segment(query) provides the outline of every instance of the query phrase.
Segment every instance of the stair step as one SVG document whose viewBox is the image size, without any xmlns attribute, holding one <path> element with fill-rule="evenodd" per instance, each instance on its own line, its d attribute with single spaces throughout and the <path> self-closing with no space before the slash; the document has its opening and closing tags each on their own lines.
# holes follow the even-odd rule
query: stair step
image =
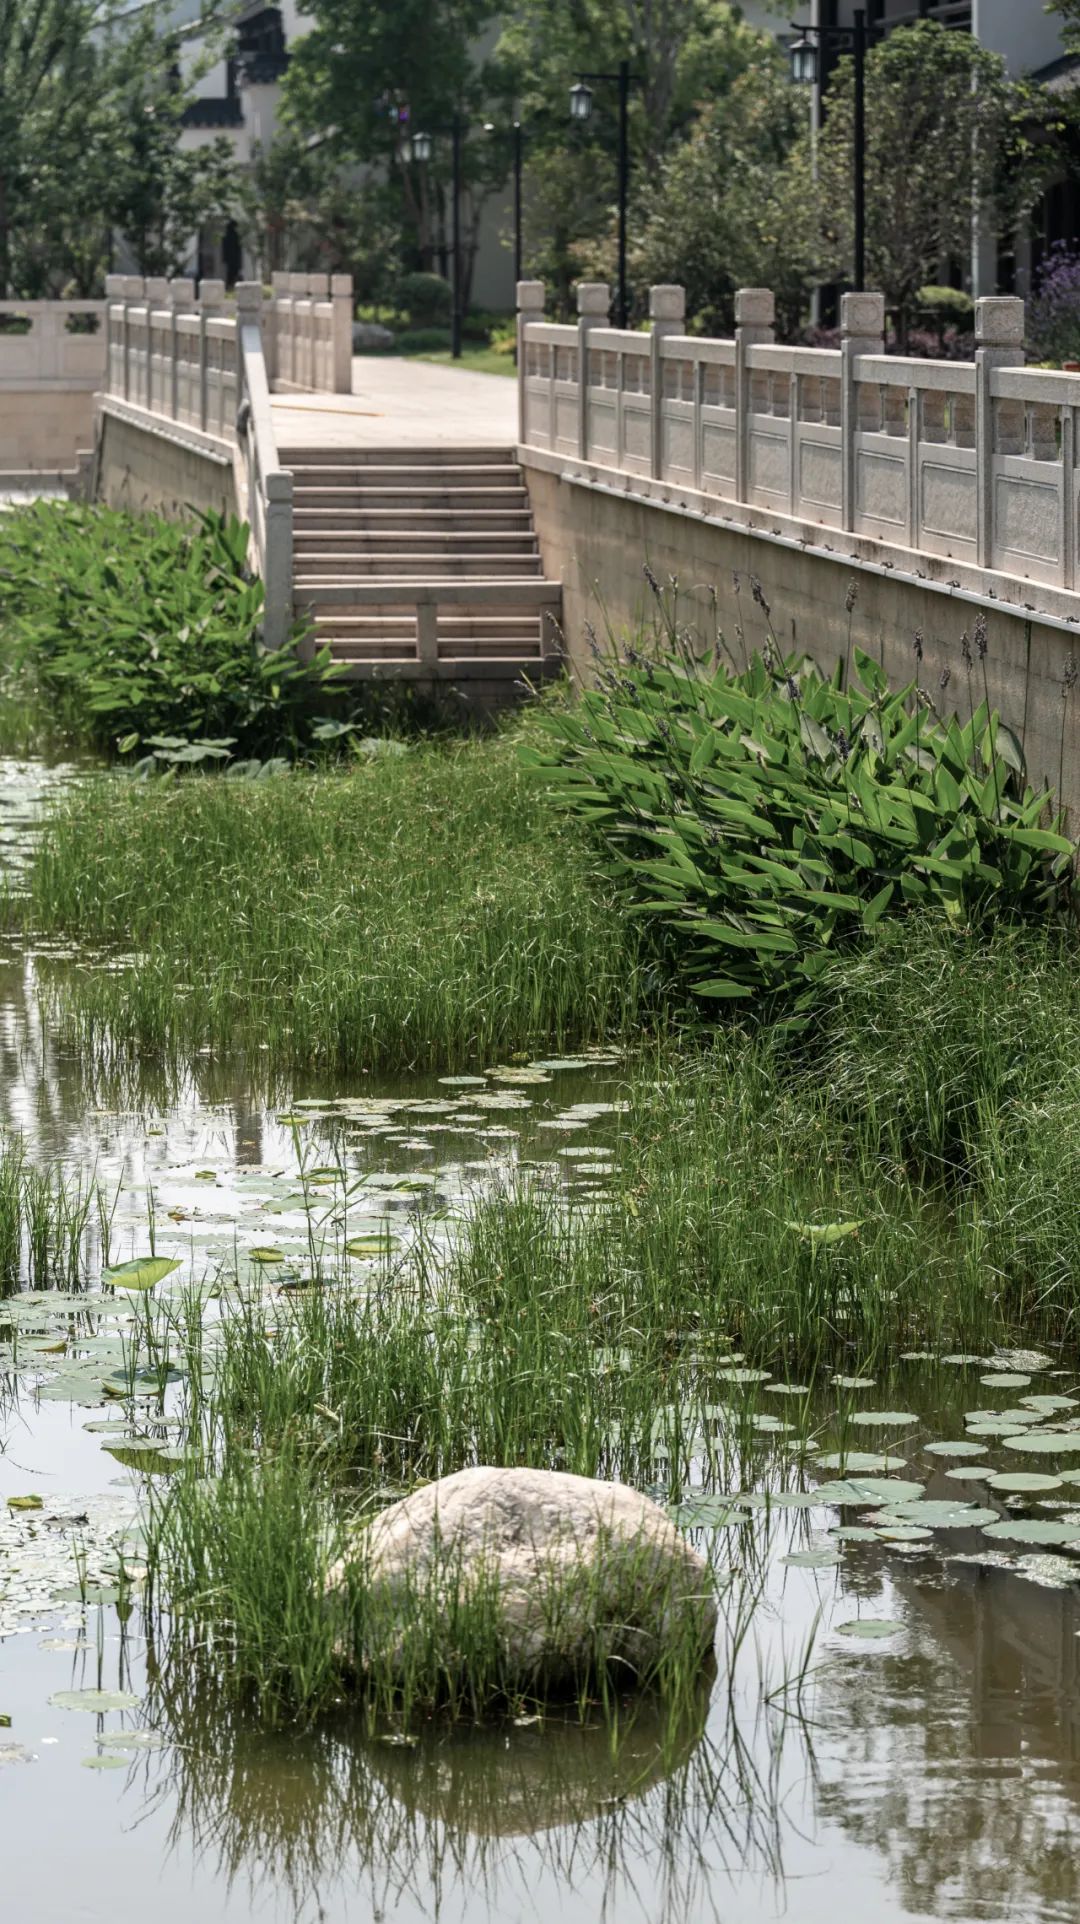
<svg viewBox="0 0 1080 1924">
<path fill-rule="evenodd" d="M 497 576 L 460 578 L 433 577 L 423 581 L 399 575 L 350 580 L 319 576 L 295 584 L 297 601 L 303 608 L 370 611 L 380 609 L 415 610 L 418 589 L 434 591 L 440 614 L 462 609 L 470 611 L 512 609 L 517 615 L 528 609 L 544 610 L 560 604 L 562 591 L 560 582 L 535 577 L 509 579 Z"/>
<path fill-rule="evenodd" d="M 400 486 L 454 489 L 458 487 L 504 485 L 521 487 L 521 470 L 516 462 L 481 464 L 470 466 L 408 466 L 339 464 L 320 462 L 300 465 L 284 453 L 279 452 L 280 465 L 293 473 L 295 492 L 314 486 Z"/>
<path fill-rule="evenodd" d="M 299 444 L 292 447 L 279 446 L 278 453 L 283 465 L 291 467 L 317 465 L 337 467 L 436 468 L 468 468 L 514 463 L 514 449 L 509 446 L 435 448 L 405 447 L 343 447 L 339 448 Z"/>
<path fill-rule="evenodd" d="M 401 553 L 428 553 L 433 555 L 489 553 L 494 556 L 536 554 L 536 539 L 531 529 L 510 532 L 462 530 L 418 530 L 398 528 L 371 530 L 338 528 L 326 530 L 295 529 L 294 542 L 296 555 L 321 555 L 332 552 L 361 556 Z"/>
<path fill-rule="evenodd" d="M 468 660 L 517 658 L 524 661 L 542 659 L 541 641 L 538 634 L 524 641 L 512 636 L 494 637 L 484 643 L 452 642 L 440 645 L 438 660 L 456 659 Z M 332 661 L 350 662 L 379 658 L 416 656 L 415 637 L 387 634 L 354 641 L 342 639 L 333 644 L 330 652 Z"/>
<path fill-rule="evenodd" d="M 321 486 L 294 490 L 294 511 L 296 515 L 319 512 L 379 513 L 450 512 L 455 513 L 492 512 L 530 514 L 528 496 L 525 487 L 444 489 L 436 488 L 375 488 L 334 486 Z"/>
<path fill-rule="evenodd" d="M 325 578 L 338 580 L 407 577 L 433 583 L 465 576 L 478 576 L 488 580 L 512 580 L 519 577 L 537 577 L 541 571 L 541 560 L 538 554 L 513 555 L 389 552 L 382 554 L 336 552 L 327 554 L 304 554 L 297 557 L 296 587 L 299 591 L 310 579 Z"/>
<path fill-rule="evenodd" d="M 391 505 L 338 509 L 298 507 L 294 510 L 294 526 L 298 534 L 328 531 L 376 533 L 386 530 L 440 533 L 532 533 L 532 517 L 527 507 L 505 510 L 467 508 L 441 509 L 409 509 Z"/>
</svg>

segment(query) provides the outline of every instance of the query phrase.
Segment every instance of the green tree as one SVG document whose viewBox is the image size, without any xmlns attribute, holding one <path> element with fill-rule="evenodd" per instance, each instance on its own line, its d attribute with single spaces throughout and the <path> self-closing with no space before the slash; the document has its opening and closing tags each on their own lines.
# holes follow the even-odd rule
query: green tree
<svg viewBox="0 0 1080 1924">
<path fill-rule="evenodd" d="M 688 316 L 708 332 L 729 332 L 734 320 L 734 293 L 740 285 L 768 286 L 775 291 L 780 329 L 790 335 L 798 329 L 817 273 L 819 254 L 816 191 L 812 173 L 804 103 L 789 81 L 784 56 L 769 42 L 704 110 L 688 138 L 672 149 L 640 201 L 639 241 L 633 252 L 633 270 L 640 283 L 675 282 L 686 287 Z"/>
<path fill-rule="evenodd" d="M 505 155 L 495 143 L 475 135 L 490 116 L 497 77 L 479 49 L 497 11 L 497 0 L 309 0 L 314 26 L 297 44 L 285 83 L 285 112 L 293 127 L 318 137 L 338 163 L 376 167 L 385 176 L 399 210 L 403 231 L 411 235 L 413 263 L 430 268 L 444 245 L 448 226 L 449 130 L 456 115 L 473 135 L 464 143 L 465 239 L 467 253 L 473 253 L 483 201 L 505 176 Z M 423 129 L 437 136 L 431 162 L 414 162 L 409 149 L 410 131 Z"/>
<path fill-rule="evenodd" d="M 1009 81 L 1001 57 L 984 49 L 972 36 L 927 20 L 894 31 L 869 51 L 866 67 L 866 247 L 868 282 L 884 292 L 902 342 L 917 311 L 919 288 L 940 279 L 941 263 L 970 254 L 973 220 L 991 217 L 1000 229 L 1015 221 L 1037 195 L 1053 153 L 1032 139 L 1032 122 L 1044 112 L 1035 89 Z M 827 118 L 817 147 L 821 205 L 826 211 L 823 241 L 831 272 L 849 279 L 853 269 L 852 167 L 854 90 L 852 61 L 842 60 L 829 87 Z"/>
<path fill-rule="evenodd" d="M 192 239 L 206 223 L 227 221 L 237 205 L 238 187 L 232 145 L 224 136 L 199 147 L 184 149 L 180 143 L 186 97 L 169 74 L 146 75 L 132 87 L 124 102 L 124 126 L 110 159 L 112 184 L 109 208 L 115 227 L 123 234 L 143 275 L 174 275 L 182 272 L 190 252 Z"/>
</svg>

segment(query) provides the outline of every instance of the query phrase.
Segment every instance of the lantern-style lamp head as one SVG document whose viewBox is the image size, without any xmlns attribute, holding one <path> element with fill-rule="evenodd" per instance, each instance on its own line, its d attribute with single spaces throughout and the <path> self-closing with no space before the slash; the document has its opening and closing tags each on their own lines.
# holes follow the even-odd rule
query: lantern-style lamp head
<svg viewBox="0 0 1080 1924">
<path fill-rule="evenodd" d="M 432 137 L 428 132 L 417 131 L 412 134 L 411 141 L 411 153 L 414 160 L 420 162 L 426 162 L 431 159 L 432 151 Z"/>
<path fill-rule="evenodd" d="M 804 34 L 789 44 L 788 49 L 793 82 L 803 85 L 813 85 L 817 77 L 817 49 L 813 40 Z"/>
<path fill-rule="evenodd" d="M 593 104 L 593 89 L 582 80 L 570 89 L 570 109 L 572 118 L 581 122 L 587 121 L 591 116 Z"/>
</svg>

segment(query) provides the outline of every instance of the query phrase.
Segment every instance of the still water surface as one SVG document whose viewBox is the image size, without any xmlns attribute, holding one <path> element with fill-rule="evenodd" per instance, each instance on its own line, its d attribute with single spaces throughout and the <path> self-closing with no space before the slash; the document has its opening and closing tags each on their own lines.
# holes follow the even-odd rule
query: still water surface
<svg viewBox="0 0 1080 1924">
<path fill-rule="evenodd" d="M 1030 1549 L 955 1526 L 922 1540 L 836 1539 L 836 1525 L 859 1525 L 874 1505 L 755 1511 L 747 1525 L 722 1531 L 721 1556 L 746 1556 L 749 1532 L 768 1565 L 764 1593 L 730 1676 L 720 1633 L 718 1677 L 703 1686 L 699 1718 L 672 1749 L 644 1714 L 613 1758 L 605 1730 L 553 1723 L 429 1736 L 413 1747 L 361 1742 L 346 1720 L 304 1737 L 265 1738 L 193 1699 L 149 1730 L 144 1705 L 152 1659 L 133 1617 L 123 1631 L 114 1605 L 80 1601 L 71 1546 L 85 1543 L 91 1580 L 107 1579 L 111 1543 L 137 1520 L 140 1479 L 104 1448 L 102 1409 L 50 1396 L 50 1336 L 71 1325 L 72 1303 L 22 1297 L 19 1369 L 0 1313 L 0 1717 L 0 1814 L 6 1912 L 42 1924 L 152 1917 L 156 1924 L 219 1920 L 538 1920 L 836 1924 L 836 1918 L 990 1920 L 1037 1924 L 1080 1917 L 1080 1708 L 1076 1566 L 1020 1562 Z M 35 1161 L 57 1158 L 119 1197 L 111 1229 L 113 1261 L 143 1250 L 151 1208 L 159 1247 L 199 1276 L 267 1241 L 299 1253 L 307 1228 L 296 1179 L 296 1139 L 344 1146 L 351 1166 L 373 1178 L 355 1233 L 452 1236 L 455 1213 L 526 1160 L 569 1190 L 601 1194 L 605 1157 L 619 1125 L 620 1065 L 610 1059 L 538 1071 L 544 1080 L 294 1086 L 268 1100 L 241 1070 L 203 1058 L 168 1083 L 135 1072 L 121 1082 L 59 1047 L 41 1010 L 41 988 L 84 959 L 29 943 L 0 954 L 0 1123 L 23 1131 Z M 883 1405 L 915 1420 L 857 1438 L 861 1448 L 898 1453 L 930 1499 L 989 1502 L 997 1514 L 1061 1520 L 1080 1513 L 1080 1487 L 1063 1479 L 1046 1497 L 996 1495 L 927 1445 L 964 1436 L 965 1411 L 1015 1408 L 1023 1393 L 1067 1395 L 1075 1388 L 1072 1356 L 1037 1358 L 1014 1388 L 982 1386 L 987 1363 L 905 1362 L 885 1387 L 851 1393 L 854 1409 Z M 16 878 L 42 795 L 65 773 L 0 763 L 0 848 Z M 90 1355 L 121 1340 L 130 1307 L 101 1300 L 78 1312 Z M 119 1693 L 118 1707 L 95 1712 L 58 1705 L 57 1694 L 90 1688 Z M 761 1437 L 761 1484 L 788 1479 L 774 1437 Z M 986 1469 L 1043 1469 L 989 1438 Z M 861 1639 L 838 1627 L 865 1618 L 896 1625 L 880 1638 Z M 40 1494 L 41 1511 L 8 1510 L 7 1498 Z"/>
</svg>

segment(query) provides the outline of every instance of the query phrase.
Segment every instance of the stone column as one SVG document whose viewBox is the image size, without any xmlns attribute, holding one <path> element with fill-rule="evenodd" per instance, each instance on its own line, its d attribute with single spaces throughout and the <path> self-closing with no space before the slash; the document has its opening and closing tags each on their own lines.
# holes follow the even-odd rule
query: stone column
<svg viewBox="0 0 1080 1924">
<path fill-rule="evenodd" d="M 331 277 L 330 294 L 333 305 L 332 338 L 332 391 L 336 393 L 352 394 L 352 334 L 354 307 L 353 277 L 348 274 L 336 274 Z"/>
<path fill-rule="evenodd" d="M 516 284 L 517 334 L 518 437 L 520 445 L 528 445 L 527 401 L 526 396 L 527 350 L 526 330 L 530 323 L 543 321 L 545 290 L 543 282 L 534 280 L 521 280 Z"/>
<path fill-rule="evenodd" d="M 611 299 L 609 283 L 580 282 L 577 289 L 578 327 L 577 360 L 578 364 L 578 453 L 582 460 L 589 459 L 588 414 L 588 337 L 593 328 L 606 326 L 609 322 Z"/>
<path fill-rule="evenodd" d="M 199 286 L 200 339 L 199 348 L 199 402 L 198 413 L 199 423 L 204 432 L 208 429 L 210 409 L 209 402 L 209 373 L 207 343 L 207 324 L 210 319 L 220 316 L 224 309 L 225 301 L 225 285 L 223 280 L 204 279 Z"/>
<path fill-rule="evenodd" d="M 749 371 L 746 360 L 746 350 L 753 345 L 774 343 L 775 300 L 771 290 L 760 288 L 737 289 L 735 300 L 736 450 L 736 499 L 744 503 L 750 500 Z"/>
<path fill-rule="evenodd" d="M 313 273 L 308 276 L 308 295 L 310 303 L 310 314 L 307 347 L 306 385 L 310 391 L 320 391 L 323 387 L 320 346 L 320 318 L 317 312 L 317 307 L 329 301 L 330 289 L 329 274 Z"/>
<path fill-rule="evenodd" d="M 994 408 L 991 392 L 991 375 L 995 368 L 1024 365 L 1025 304 L 1021 299 L 1009 296 L 983 296 L 975 302 L 976 370 L 975 448 L 977 484 L 977 563 L 986 569 L 994 566 L 993 509 Z M 1072 435 L 1063 436 L 1062 458 L 1072 460 L 1072 450 L 1063 445 Z M 1067 573 L 1068 557 L 1063 555 Z"/>
<path fill-rule="evenodd" d="M 293 474 L 287 470 L 274 470 L 266 475 L 264 481 L 264 547 L 263 552 L 264 608 L 263 636 L 265 647 L 272 649 L 283 647 L 290 637 L 293 620 Z M 310 643 L 304 650 L 306 660 L 312 658 L 314 650 Z"/>
<path fill-rule="evenodd" d="M 843 295 L 841 301 L 841 479 L 842 527 L 847 531 L 854 530 L 856 514 L 856 433 L 858 425 L 858 400 L 854 364 L 857 357 L 869 354 L 883 355 L 885 347 L 885 309 L 884 294 L 876 292 L 850 292 Z"/>
<path fill-rule="evenodd" d="M 685 328 L 685 288 L 672 284 L 657 284 L 649 288 L 649 308 L 651 327 L 651 473 L 654 478 L 661 478 L 663 466 L 662 409 L 664 386 L 664 365 L 659 348 L 664 337 L 683 333 Z"/>
<path fill-rule="evenodd" d="M 131 324 L 131 307 L 141 301 L 145 294 L 145 282 L 138 276 L 123 276 L 125 309 L 124 316 L 123 361 L 123 387 L 124 399 L 134 399 L 133 389 L 137 384 L 135 380 L 130 336 Z"/>
<path fill-rule="evenodd" d="M 123 368 L 126 361 L 126 312 L 125 303 L 126 276 L 111 273 L 105 280 L 106 312 L 106 376 L 105 391 L 113 394 L 123 391 Z M 121 307 L 121 314 L 114 320 L 113 309 L 117 306 Z M 114 356 L 119 358 L 120 368 L 114 367 Z"/>
<path fill-rule="evenodd" d="M 169 291 L 171 311 L 171 337 L 170 352 L 171 356 L 170 409 L 173 420 L 179 418 L 180 408 L 180 351 L 177 321 L 180 313 L 192 311 L 194 303 L 194 280 L 184 277 L 176 277 L 169 282 Z"/>
</svg>

